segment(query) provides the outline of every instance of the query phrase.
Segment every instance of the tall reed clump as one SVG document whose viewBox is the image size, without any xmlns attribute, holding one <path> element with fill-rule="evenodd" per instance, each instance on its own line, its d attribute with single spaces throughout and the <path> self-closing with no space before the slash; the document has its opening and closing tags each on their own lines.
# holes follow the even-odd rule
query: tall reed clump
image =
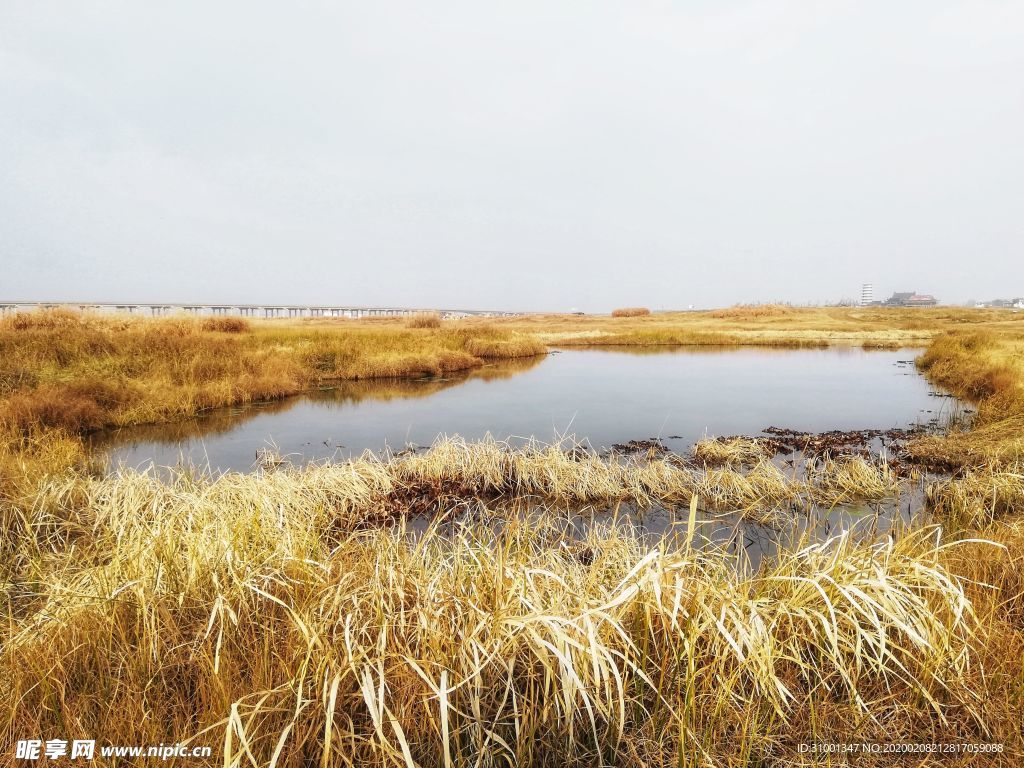
<svg viewBox="0 0 1024 768">
<path fill-rule="evenodd" d="M 746 464 L 752 464 L 771 457 L 775 451 L 763 440 L 755 438 L 734 437 L 717 439 L 707 438 L 699 441 L 694 445 L 693 456 L 696 461 L 707 465 L 716 466 L 720 465 L 739 466 Z"/>
<path fill-rule="evenodd" d="M 441 315 L 437 312 L 418 312 L 411 316 L 406 322 L 407 327 L 423 329 L 435 329 L 441 327 Z"/>
<path fill-rule="evenodd" d="M 877 501 L 898 495 L 900 483 L 898 478 L 885 460 L 871 461 L 858 456 L 819 460 L 808 465 L 807 482 L 811 495 L 817 503 L 831 507 L 856 500 Z"/>
<path fill-rule="evenodd" d="M 82 477 L 98 468 L 96 457 L 90 454 L 80 437 L 58 430 L 45 430 L 37 429 L 23 434 L 0 430 L 0 528 L 11 528 L 16 511 L 12 506 L 28 498 L 32 498 L 42 483 L 69 470 L 79 473 L 75 477 Z M 5 556 L 0 550 L 0 561 Z"/>
<path fill-rule="evenodd" d="M 651 314 L 650 308 L 640 307 L 625 307 L 612 310 L 611 316 L 616 318 L 637 317 L 646 316 Z"/>
<path fill-rule="evenodd" d="M 466 352 L 476 357 L 484 359 L 505 359 L 529 357 L 545 354 L 547 350 L 543 343 L 531 336 L 518 334 L 510 335 L 492 326 L 486 325 L 473 326 L 470 332 L 463 331 L 464 348 Z"/>
<path fill-rule="evenodd" d="M 795 757 L 797 743 L 818 738 L 913 739 L 937 729 L 965 740 L 982 732 L 969 673 L 976 622 L 960 581 L 946 569 L 934 530 L 868 546 L 845 537 L 793 551 L 755 575 L 726 550 L 648 548 L 623 527 L 598 528 L 582 543 L 588 555 L 556 545 L 544 517 L 509 523 L 498 532 L 473 525 L 451 535 L 434 530 L 412 539 L 400 529 L 346 530 L 344 504 L 325 496 L 315 473 L 303 490 L 269 476 L 247 488 L 165 483 L 132 473 L 90 495 L 56 487 L 24 511 L 37 545 L 22 548 L 17 569 L 7 579 L 0 676 L 8 705 L 7 733 L 103 738 L 112 743 L 191 742 L 216 746 L 225 765 L 323 766 L 723 764 Z M 358 478 L 371 492 L 386 480 L 372 473 Z"/>
<path fill-rule="evenodd" d="M 959 476 L 931 484 L 927 489 L 927 498 L 933 510 L 954 526 L 968 528 L 981 528 L 994 521 L 1017 517 L 1024 513 L 1024 466 L 1016 465 L 1003 470 L 995 470 L 988 468 L 966 472 Z"/>
<path fill-rule="evenodd" d="M 961 396 L 976 400 L 983 400 L 1011 389 L 1020 389 L 1024 386 L 1011 364 L 1000 354 L 1002 345 L 1000 339 L 992 332 L 975 331 L 946 333 L 936 338 L 916 361 L 918 368 L 929 375 L 934 382 L 954 389 Z"/>
<path fill-rule="evenodd" d="M 227 333 L 242 333 L 250 331 L 252 326 L 250 322 L 242 318 L 234 317 L 212 317 L 202 321 L 201 328 L 205 331 L 209 331 Z"/>
</svg>

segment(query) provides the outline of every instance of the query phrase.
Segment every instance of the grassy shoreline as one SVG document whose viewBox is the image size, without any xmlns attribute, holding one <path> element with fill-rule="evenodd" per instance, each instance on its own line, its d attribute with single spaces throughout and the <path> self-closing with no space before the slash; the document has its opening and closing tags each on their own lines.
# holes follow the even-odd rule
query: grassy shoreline
<svg viewBox="0 0 1024 768">
<path fill-rule="evenodd" d="M 418 328 L 375 323 L 358 323 L 341 331 L 309 326 L 237 321 L 215 325 L 187 319 L 125 319 L 51 310 L 0 319 L 0 423 L 22 432 L 38 426 L 75 432 L 103 427 L 152 423 L 190 416 L 205 409 L 284 397 L 333 381 L 426 376 L 477 368 L 492 359 L 507 359 L 542 354 L 546 349 L 530 337 L 491 326 Z"/>
</svg>

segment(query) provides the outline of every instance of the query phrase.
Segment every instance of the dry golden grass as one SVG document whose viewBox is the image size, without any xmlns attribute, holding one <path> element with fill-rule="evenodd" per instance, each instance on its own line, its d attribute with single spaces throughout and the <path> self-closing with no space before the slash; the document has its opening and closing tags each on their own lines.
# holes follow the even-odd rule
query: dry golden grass
<svg viewBox="0 0 1024 768">
<path fill-rule="evenodd" d="M 981 528 L 996 520 L 1002 520 L 1024 511 L 1024 466 L 1014 466 L 1001 471 L 988 468 L 968 471 L 954 478 L 931 484 L 928 489 L 928 496 L 935 511 L 958 527 L 969 528 Z"/>
<path fill-rule="evenodd" d="M 406 323 L 407 327 L 413 328 L 430 329 L 440 328 L 442 323 L 440 314 L 436 312 L 421 312 L 412 316 Z"/>
<path fill-rule="evenodd" d="M 189 416 L 213 407 L 278 398 L 335 380 L 437 375 L 481 366 L 486 359 L 525 357 L 545 352 L 542 343 L 516 332 L 483 325 L 445 329 L 425 334 L 395 324 L 349 323 L 336 328 L 300 324 L 248 323 L 232 318 L 159 320 L 108 318 L 57 310 L 17 314 L 0 320 L 0 426 L 16 432 L 42 428 L 81 432 L 104 426 L 161 422 Z"/>
<path fill-rule="evenodd" d="M 723 439 L 704 439 L 696 443 L 693 450 L 693 455 L 696 460 L 707 465 L 726 465 L 735 466 L 754 463 L 765 458 L 770 458 L 773 452 L 771 448 L 767 446 L 763 440 L 739 437 Z"/>
<path fill-rule="evenodd" d="M 640 317 L 650 315 L 651 313 L 650 309 L 642 307 L 615 308 L 611 313 L 611 317 L 615 318 L 636 317 Z"/>
<path fill-rule="evenodd" d="M 409 539 L 400 530 L 351 533 L 344 504 L 322 495 L 315 472 L 288 493 L 273 474 L 241 486 L 164 484 L 149 476 L 125 476 L 93 496 L 56 488 L 25 510 L 25 530 L 5 590 L 7 609 L 0 674 L 10 707 L 6 732 L 96 736 L 117 744 L 186 740 L 220 747 L 225 765 L 590 765 L 596 760 L 622 765 L 728 764 L 795 757 L 797 744 L 833 730 L 807 713 L 842 716 L 845 736 L 879 740 L 912 739 L 940 728 L 950 739 L 980 739 L 986 726 L 971 671 L 979 628 L 961 582 L 947 570 L 933 531 L 867 546 L 846 537 L 797 549 L 755 575 L 725 550 L 646 549 L 634 534 L 620 528 L 599 529 L 573 547 L 550 546 L 560 533 L 541 518 L 509 523 L 497 534 L 479 528 Z M 376 476 L 352 480 L 374 486 Z"/>
<path fill-rule="evenodd" d="M 167 482 L 131 470 L 98 477 L 71 475 L 66 480 L 43 486 L 35 496 L 39 503 L 64 505 L 63 497 L 83 499 L 88 510 L 129 490 L 139 498 L 135 505 L 160 507 L 168 514 L 176 504 L 227 503 L 228 498 L 249 507 L 268 497 L 282 510 L 298 514 L 306 507 L 330 507 L 347 530 L 407 515 L 426 499 L 433 510 L 455 502 L 474 500 L 527 499 L 560 506 L 607 505 L 624 502 L 644 510 L 656 506 L 683 507 L 698 498 L 705 509 L 736 513 L 766 522 L 779 519 L 786 504 L 803 510 L 824 497 L 835 503 L 882 498 L 879 487 L 892 491 L 896 483 L 887 467 L 856 458 L 810 466 L 804 475 L 788 474 L 761 457 L 748 466 L 694 467 L 674 456 L 648 459 L 606 458 L 561 446 L 535 443 L 517 447 L 489 439 L 473 443 L 457 437 L 440 439 L 427 451 L 383 459 L 372 453 L 341 463 L 284 468 L 267 474 L 231 473 L 211 479 L 193 471 L 178 472 Z M 151 490 L 152 496 L 139 496 L 143 487 Z"/>
<path fill-rule="evenodd" d="M 976 531 L 975 537 L 988 543 L 969 542 L 948 551 L 948 568 L 964 580 L 965 590 L 974 607 L 981 633 L 977 647 L 979 654 L 973 674 L 986 691 L 984 699 L 979 702 L 984 718 L 993 730 L 989 740 L 1017 746 L 1006 759 L 994 764 L 1015 766 L 1024 763 L 1020 745 L 1024 745 L 1024 720 L 1020 716 L 1024 703 L 1024 522 L 1018 505 L 1015 516 L 998 520 Z"/>
<path fill-rule="evenodd" d="M 918 361 L 919 368 L 932 380 L 960 396 L 978 403 L 978 412 L 970 429 L 953 431 L 950 435 L 924 439 L 911 446 L 912 453 L 919 459 L 950 469 L 988 466 L 997 468 L 1024 461 L 1024 336 L 1019 329 L 1016 333 L 1000 332 L 993 330 L 946 334 L 936 339 Z"/>
<path fill-rule="evenodd" d="M 82 471 L 93 469 L 99 464 L 87 451 L 81 439 L 58 430 L 33 430 L 28 433 L 15 435 L 0 433 L 0 516 L 4 510 L 4 502 L 8 499 L 18 499 L 34 493 L 40 482 L 49 477 L 62 474 L 68 470 Z"/>
<path fill-rule="evenodd" d="M 203 320 L 201 324 L 201 330 L 226 333 L 242 333 L 251 331 L 251 323 L 244 319 L 235 317 L 211 317 Z"/>
<path fill-rule="evenodd" d="M 740 308 L 717 312 L 599 318 L 554 316 L 444 322 L 440 328 L 406 328 L 405 321 L 257 323 L 242 329 L 205 329 L 197 321 L 100 318 L 59 311 L 9 317 L 0 322 L 0 499 L 0 699 L 5 717 L 0 753 L 10 754 L 9 740 L 39 735 L 151 744 L 187 739 L 218 746 L 217 765 L 247 765 L 789 765 L 811 760 L 796 749 L 804 741 L 1000 742 L 1006 751 L 989 765 L 1019 765 L 1024 743 L 1024 535 L 1020 462 L 1024 453 L 1024 315 L 1000 311 Z M 928 491 L 934 514 L 946 528 L 901 532 L 894 540 L 858 541 L 850 535 L 781 552 L 753 573 L 735 553 L 694 546 L 698 507 L 780 524 L 808 507 L 890 498 L 899 491 L 893 471 L 883 462 L 844 457 L 783 472 L 752 441 L 704 441 L 695 448 L 695 465 L 672 458 L 606 459 L 556 446 L 441 441 L 425 454 L 212 478 L 191 474 L 94 476 L 78 433 L 96 426 L 166 421 L 217 405 L 277 397 L 335 379 L 417 375 L 477 367 L 487 358 L 535 355 L 549 344 L 677 344 L 846 345 L 931 345 L 920 366 L 932 380 L 979 403 L 972 428 L 915 443 L 915 453 L 956 473 Z M 501 504 L 513 497 L 563 509 L 588 504 L 667 505 L 688 516 L 686 543 L 652 547 L 623 526 L 596 527 L 584 541 L 566 542 L 553 510 L 527 519 L 500 516 Z M 462 511 L 485 503 L 497 519 L 412 537 L 400 527 L 410 511 Z"/>
<path fill-rule="evenodd" d="M 869 461 L 859 457 L 844 457 L 836 459 L 824 459 L 811 464 L 808 473 L 808 486 L 813 499 L 818 503 L 829 507 L 861 500 L 874 501 L 895 497 L 899 495 L 900 482 L 885 461 Z"/>
<path fill-rule="evenodd" d="M 602 316 L 537 315 L 487 321 L 495 326 L 533 335 L 548 344 L 557 346 L 632 345 L 749 345 L 794 347 L 839 344 L 875 347 L 924 346 L 937 336 L 950 331 L 989 331 L 1002 336 L 1020 336 L 1024 331 L 1024 314 L 1007 310 L 980 310 L 945 307 L 905 309 L 877 308 L 804 308 L 778 307 L 774 310 L 741 308 L 714 311 L 662 312 L 643 317 L 615 318 Z M 467 326 L 481 321 L 468 319 Z"/>
<path fill-rule="evenodd" d="M 736 305 L 729 308 L 711 311 L 711 316 L 720 319 L 743 320 L 751 320 L 767 318 L 792 317 L 797 312 L 791 307 L 779 304 L 754 304 L 752 305 Z"/>
</svg>

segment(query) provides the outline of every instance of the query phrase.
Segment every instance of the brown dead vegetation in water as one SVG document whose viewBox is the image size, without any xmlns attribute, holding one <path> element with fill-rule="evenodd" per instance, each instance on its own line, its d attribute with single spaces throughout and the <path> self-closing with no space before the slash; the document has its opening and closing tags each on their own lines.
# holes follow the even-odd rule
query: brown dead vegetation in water
<svg viewBox="0 0 1024 768">
<path fill-rule="evenodd" d="M 610 314 L 614 318 L 641 317 L 650 315 L 651 313 L 650 309 L 643 307 L 627 307 L 614 309 Z"/>
</svg>

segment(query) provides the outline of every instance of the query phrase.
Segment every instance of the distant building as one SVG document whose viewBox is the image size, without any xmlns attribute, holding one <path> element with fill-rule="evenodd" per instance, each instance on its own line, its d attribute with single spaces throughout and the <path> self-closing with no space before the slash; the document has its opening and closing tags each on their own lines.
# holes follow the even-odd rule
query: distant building
<svg viewBox="0 0 1024 768">
<path fill-rule="evenodd" d="M 998 298 L 986 303 L 986 305 L 995 308 L 1012 308 L 1019 309 L 1024 308 L 1024 298 L 1018 297 L 1017 298 L 1005 299 L 1000 299 Z"/>
<path fill-rule="evenodd" d="M 894 292 L 891 297 L 884 302 L 885 306 L 913 307 L 935 306 L 939 303 L 934 296 L 926 294 L 919 294 L 915 292 Z"/>
<path fill-rule="evenodd" d="M 908 299 L 915 294 L 912 292 L 896 292 L 888 299 L 883 302 L 885 306 L 906 306 Z"/>
<path fill-rule="evenodd" d="M 873 283 L 866 283 L 862 285 L 861 298 L 860 302 L 861 306 L 867 306 L 873 303 Z"/>
<path fill-rule="evenodd" d="M 1024 308 L 1024 298 L 1018 297 L 1017 298 L 1005 299 L 994 299 L 987 304 L 994 308 Z"/>
</svg>

